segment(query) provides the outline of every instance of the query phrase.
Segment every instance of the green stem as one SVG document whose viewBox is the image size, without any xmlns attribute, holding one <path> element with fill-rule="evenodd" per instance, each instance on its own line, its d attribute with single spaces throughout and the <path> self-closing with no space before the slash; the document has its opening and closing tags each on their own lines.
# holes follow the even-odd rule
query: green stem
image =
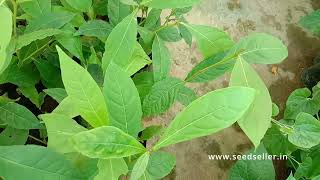
<svg viewBox="0 0 320 180">
<path fill-rule="evenodd" d="M 13 24 L 13 32 L 15 38 L 17 35 L 17 28 L 16 21 L 17 13 L 18 5 L 15 0 L 11 0 L 11 1 L 13 8 L 13 18 L 12 16 Z"/>
</svg>

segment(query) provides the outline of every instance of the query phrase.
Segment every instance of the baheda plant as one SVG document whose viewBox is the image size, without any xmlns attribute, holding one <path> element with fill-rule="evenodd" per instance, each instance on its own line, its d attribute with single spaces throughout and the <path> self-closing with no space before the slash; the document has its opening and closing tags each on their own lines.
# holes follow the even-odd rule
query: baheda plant
<svg viewBox="0 0 320 180">
<path fill-rule="evenodd" d="M 0 41 L 1 50 L 0 81 L 4 85 L 4 93 L 0 100 L 0 123 L 3 130 L 0 136 L 0 175 L 4 180 L 19 179 L 116 179 L 125 176 L 135 179 L 160 179 L 168 175 L 175 166 L 176 158 L 160 149 L 170 145 L 215 133 L 237 122 L 257 149 L 261 140 L 269 127 L 272 114 L 272 102 L 266 86 L 250 64 L 276 64 L 285 59 L 289 53 L 282 42 L 273 36 L 261 33 L 252 34 L 235 43 L 223 30 L 208 26 L 189 24 L 184 17 L 199 0 L 144 0 L 140 1 L 126 0 L 60 0 L 13 0 L 1 2 L 0 12 L 1 16 Z M 172 60 L 166 43 L 183 40 L 191 46 L 193 38 L 204 59 L 182 80 L 169 75 Z M 187 106 L 171 122 L 168 127 L 155 126 L 143 127 L 143 118 L 160 115 L 168 110 L 176 100 Z M 186 87 L 190 83 L 199 83 L 211 81 L 228 72 L 231 72 L 230 87 L 215 90 L 198 98 L 191 88 Z M 154 136 L 159 137 L 157 142 L 147 149 L 144 143 Z M 164 9 L 170 9 L 170 14 L 162 21 L 161 14 Z M 58 107 L 52 106 L 53 99 L 58 103 Z"/>
</svg>

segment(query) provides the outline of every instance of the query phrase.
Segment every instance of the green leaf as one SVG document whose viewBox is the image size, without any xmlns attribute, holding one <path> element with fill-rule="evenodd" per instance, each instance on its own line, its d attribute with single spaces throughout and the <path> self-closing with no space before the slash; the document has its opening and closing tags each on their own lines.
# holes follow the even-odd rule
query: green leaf
<svg viewBox="0 0 320 180">
<path fill-rule="evenodd" d="M 125 65 L 125 70 L 130 76 L 133 75 L 141 69 L 147 65 L 150 65 L 152 62 L 149 57 L 145 52 L 144 50 L 138 42 L 136 43 L 136 47 L 133 53 L 131 58 L 130 58 L 129 62 L 126 67 Z"/>
<path fill-rule="evenodd" d="M 91 158 L 100 158 L 104 159 L 117 158 L 125 157 L 137 154 L 144 153 L 146 150 L 135 138 L 125 133 L 119 129 L 115 127 L 109 126 L 104 126 L 87 131 L 79 133 L 73 136 L 73 140 L 75 149 L 79 152 Z"/>
<path fill-rule="evenodd" d="M 50 114 L 44 114 L 39 117 L 45 122 L 45 124 L 47 129 L 48 139 L 48 148 L 50 148 L 60 153 L 65 153 L 76 152 L 71 141 L 71 137 L 77 133 L 86 131 L 87 129 L 83 127 L 78 124 L 72 119 L 64 115 L 56 114 L 57 113 L 52 113 Z"/>
<path fill-rule="evenodd" d="M 213 27 L 201 25 L 192 25 L 184 23 L 180 23 L 184 26 L 190 31 L 195 38 L 196 41 L 198 46 L 199 51 L 202 53 L 205 58 L 211 57 L 213 55 L 217 54 L 218 52 L 222 52 L 230 49 L 234 44 L 234 43 L 230 38 L 228 34 L 223 31 Z"/>
<path fill-rule="evenodd" d="M 272 101 L 270 95 L 266 86 L 262 80 L 252 67 L 245 61 L 239 58 L 236 63 L 232 72 L 230 80 L 230 86 L 244 86 L 248 87 L 253 88 L 257 91 L 254 101 L 249 112 L 245 116 L 238 120 L 238 123 L 241 128 L 257 148 L 259 146 L 260 142 L 270 125 L 272 113 Z"/>
<path fill-rule="evenodd" d="M 289 176 L 286 180 L 297 180 L 293 177 L 292 173 L 292 171 Z"/>
<path fill-rule="evenodd" d="M 18 37 L 16 46 L 16 50 L 18 50 L 25 46 L 29 45 L 32 42 L 36 40 L 40 40 L 45 38 L 51 36 L 62 33 L 62 31 L 57 29 L 43 29 L 41 30 L 35 31 L 30 33 L 24 34 L 23 35 Z"/>
<path fill-rule="evenodd" d="M 240 56 L 249 63 L 270 64 L 274 64 L 282 62 L 288 55 L 288 51 L 286 47 L 282 42 L 282 41 L 270 35 L 262 33 L 254 33 L 240 40 L 228 53 L 232 56 L 237 53 L 239 57 Z"/>
<path fill-rule="evenodd" d="M 37 17 L 33 19 L 29 22 L 27 27 L 26 28 L 25 33 L 28 33 L 42 29 L 50 29 L 48 28 L 58 29 L 62 27 L 62 26 L 71 21 L 74 16 L 74 14 L 65 12 L 51 12 L 53 13 L 48 13 Z"/>
<path fill-rule="evenodd" d="M 63 83 L 62 81 L 60 69 L 50 62 L 49 60 L 40 59 L 35 61 L 34 62 L 34 63 L 39 71 L 40 73 L 41 82 L 48 88 L 56 88 L 63 87 Z"/>
<path fill-rule="evenodd" d="M 95 176 L 94 180 L 118 180 L 121 175 L 126 175 L 128 172 L 128 168 L 126 163 L 123 158 L 117 158 L 115 159 L 100 159 L 98 163 L 99 173 Z"/>
<path fill-rule="evenodd" d="M 154 9 L 151 9 L 147 16 L 144 24 L 144 28 L 146 28 L 150 30 L 153 30 L 162 24 L 160 22 L 161 20 L 160 18 L 162 11 L 161 9 L 157 9 L 153 8 Z"/>
<path fill-rule="evenodd" d="M 112 30 L 112 28 L 109 23 L 106 22 L 101 20 L 91 20 L 87 22 L 86 22 L 80 26 L 78 31 L 74 33 L 74 36 L 77 36 L 82 35 L 96 37 L 100 39 L 100 40 L 104 42 L 108 39 L 107 38 Z"/>
<path fill-rule="evenodd" d="M 88 180 L 93 180 L 96 175 L 97 175 L 98 171 L 98 166 L 97 168 L 98 160 L 99 159 L 92 159 L 82 155 L 81 154 L 77 152 L 78 153 L 70 153 L 64 154 L 64 157 L 69 161 L 78 169 L 79 169 L 83 177 Z"/>
<path fill-rule="evenodd" d="M 80 115 L 80 113 L 77 106 L 76 106 L 74 102 L 78 100 L 76 99 L 75 101 L 73 97 L 67 96 L 69 97 L 64 98 L 56 108 L 57 109 L 54 109 L 53 113 L 55 113 L 59 114 L 64 115 L 70 118 L 73 118 L 79 115 Z"/>
<path fill-rule="evenodd" d="M 231 168 L 229 175 L 228 180 L 240 180 L 238 179 L 253 180 L 259 179 L 264 180 L 275 180 L 275 172 L 272 161 L 271 159 L 262 159 L 262 157 L 267 155 L 267 152 L 265 148 L 261 145 L 255 150 L 250 151 L 247 155 L 248 158 L 245 160 L 241 160 L 237 161 L 235 165 Z"/>
<path fill-rule="evenodd" d="M 147 171 L 150 175 L 156 179 L 161 179 L 168 175 L 172 170 L 174 167 L 176 163 L 176 160 L 174 156 L 165 152 L 153 152 L 150 157 L 150 159 L 147 167 Z"/>
<path fill-rule="evenodd" d="M 182 87 L 181 87 L 177 95 L 177 100 L 184 105 L 187 106 L 192 102 L 197 99 L 197 96 L 193 90 L 185 86 L 184 86 Z"/>
<path fill-rule="evenodd" d="M 256 92 L 254 89 L 243 87 L 230 87 L 228 88 L 220 89 L 209 93 L 201 97 L 194 101 L 175 117 L 175 118 L 168 127 L 158 142 L 152 149 L 156 150 L 166 146 L 195 138 L 212 134 L 230 126 L 234 123 L 246 113 L 250 107 L 253 101 Z"/>
<path fill-rule="evenodd" d="M 142 110 L 140 101 L 139 94 L 131 78 L 123 71 L 116 65 L 110 64 L 106 72 L 104 80 L 104 86 L 103 91 L 106 102 L 109 109 L 110 125 L 116 127 L 120 129 L 131 136 L 136 137 L 142 128 L 141 125 Z"/>
<path fill-rule="evenodd" d="M 70 24 L 68 24 L 63 27 L 64 33 L 60 34 L 55 36 L 57 41 L 65 48 L 71 53 L 79 59 L 81 60 L 82 64 L 84 64 L 84 59 L 82 49 L 82 43 L 80 37 L 73 36 L 74 32 L 76 31 L 72 25 Z"/>
<path fill-rule="evenodd" d="M 106 8 L 108 5 L 108 0 L 93 0 L 93 9 L 96 15 L 104 16 L 108 15 L 108 9 Z"/>
<path fill-rule="evenodd" d="M 278 106 L 276 105 L 278 104 L 272 103 L 272 117 L 274 117 L 278 115 L 280 111 Z"/>
<path fill-rule="evenodd" d="M 162 126 L 161 126 L 153 125 L 155 126 L 150 126 L 144 129 L 141 134 L 140 140 L 148 140 L 152 138 L 152 137 L 160 134 L 162 129 Z"/>
<path fill-rule="evenodd" d="M 289 134 L 288 137 L 289 141 L 293 144 L 299 147 L 304 148 L 310 148 L 319 144 L 320 142 L 320 122 L 315 118 L 311 115 L 306 113 L 301 112 L 296 118 L 296 119 L 295 123 L 293 127 L 293 133 Z"/>
<path fill-rule="evenodd" d="M 181 40 L 182 38 L 180 33 L 178 29 L 176 28 L 178 27 L 169 26 L 167 27 L 165 27 L 157 32 L 157 35 L 163 40 L 169 42 L 177 42 Z"/>
<path fill-rule="evenodd" d="M 317 10 L 304 17 L 299 21 L 299 25 L 311 32 L 315 34 L 316 35 L 320 35 L 320 10 Z"/>
<path fill-rule="evenodd" d="M 160 37 L 156 36 L 153 43 L 152 48 L 152 52 L 153 68 L 154 78 L 155 82 L 157 82 L 167 78 L 170 71 L 171 61 L 171 59 L 169 51 L 165 45 L 163 41 Z"/>
<path fill-rule="evenodd" d="M 17 90 L 21 93 L 22 93 L 22 95 L 29 99 L 35 106 L 36 104 L 36 107 L 40 109 L 42 105 L 42 104 L 44 101 L 44 95 L 42 93 L 38 93 L 37 89 L 33 86 L 29 87 L 22 87 Z"/>
<path fill-rule="evenodd" d="M 66 93 L 65 89 L 61 88 L 50 88 L 52 89 L 47 89 L 43 90 L 44 92 L 50 96 L 55 100 L 60 103 L 61 101 L 67 97 L 67 91 Z"/>
<path fill-rule="evenodd" d="M 84 180 L 79 171 L 68 161 L 61 155 L 44 147 L 31 145 L 23 146 L 0 146 L 0 165 L 1 167 L 0 172 L 0 176 L 6 179 L 30 179 L 37 180 L 48 179 L 71 180 Z"/>
<path fill-rule="evenodd" d="M 191 47 L 192 43 L 192 35 L 190 31 L 184 26 L 180 24 L 178 26 L 181 36 L 187 44 Z"/>
<path fill-rule="evenodd" d="M 112 62 L 118 65 L 123 68 L 127 66 L 130 62 L 130 58 L 134 52 L 136 45 L 137 25 L 137 21 L 135 17 L 135 12 L 132 13 L 132 14 L 128 16 L 115 27 L 110 34 L 106 42 L 105 47 L 105 52 L 102 59 L 102 65 L 104 72 L 105 72 L 110 62 Z"/>
<path fill-rule="evenodd" d="M 304 112 L 309 114 L 314 115 L 320 110 L 320 106 L 319 104 L 320 100 L 320 96 L 315 96 L 311 98 L 310 99 L 311 93 L 311 91 L 307 88 L 300 88 L 302 89 L 297 89 L 291 93 L 287 100 L 286 105 L 286 107 L 284 113 L 284 118 L 289 119 L 295 119 L 297 115 L 301 112 Z"/>
<path fill-rule="evenodd" d="M 142 103 L 146 95 L 148 95 L 154 83 L 153 74 L 152 72 L 142 72 L 137 74 L 133 77 L 134 84 L 135 82 L 136 87 L 138 90 L 141 101 Z"/>
<path fill-rule="evenodd" d="M 108 0 L 107 8 L 108 10 L 108 18 L 109 18 L 112 25 L 115 26 L 119 23 L 126 17 L 131 13 L 130 6 L 127 5 L 122 3 L 121 0 Z"/>
<path fill-rule="evenodd" d="M 231 58 L 226 58 L 226 54 L 223 52 L 221 52 L 206 59 L 202 61 L 191 70 L 187 76 L 186 79 L 187 82 L 207 82 L 215 79 L 221 76 L 227 72 L 231 71 L 234 66 L 235 62 L 235 59 Z"/>
<path fill-rule="evenodd" d="M 149 161 L 150 156 L 149 152 L 145 152 L 144 154 L 140 156 L 133 167 L 130 177 L 130 180 L 137 180 L 142 176 L 146 169 Z"/>
<path fill-rule="evenodd" d="M 155 35 L 155 33 L 154 32 L 149 30 L 146 28 L 139 26 L 138 25 L 138 30 L 140 37 L 139 42 L 143 48 L 147 53 L 148 54 L 150 54 L 152 50 L 152 46 Z"/>
<path fill-rule="evenodd" d="M 143 111 L 143 115 L 146 116 L 158 115 L 168 110 L 175 101 L 178 93 L 183 84 L 181 80 L 173 78 L 168 78 L 154 84 L 148 95 L 144 98 L 142 107 Z"/>
<path fill-rule="evenodd" d="M 103 87 L 104 77 L 103 71 L 100 65 L 98 64 L 89 64 L 87 68 L 87 70 L 98 85 L 99 87 Z"/>
<path fill-rule="evenodd" d="M 0 106 L 0 119 L 9 126 L 18 129 L 39 129 L 43 128 L 42 124 L 40 124 L 40 121 L 25 107 L 16 103 L 12 102 L 11 102 L 4 105 Z"/>
<path fill-rule="evenodd" d="M 6 127 L 0 134 L 0 146 L 6 146 L 17 145 L 21 145 L 25 144 L 28 138 L 29 131 L 27 130 L 23 130 L 17 129 L 10 127 Z"/>
<path fill-rule="evenodd" d="M 92 0 L 80 0 L 82 1 L 76 0 L 65 0 L 71 7 L 81 12 L 88 12 L 91 7 L 92 3 Z"/>
<path fill-rule="evenodd" d="M 28 0 L 30 1 L 25 1 L 19 4 L 25 13 L 26 13 L 31 16 L 35 18 L 36 17 L 42 16 L 47 14 L 51 12 L 51 0 Z"/>
<path fill-rule="evenodd" d="M 7 53 L 7 47 L 9 46 L 11 38 L 12 30 L 12 14 L 10 10 L 10 9 L 3 5 L 0 5 L 0 15 L 1 19 L 0 24 L 0 55 L 1 59 L 0 64 L 0 74 L 6 69 L 10 62 L 10 60 L 11 58 L 8 59 L 6 58 L 11 56 L 12 55 Z"/>
<path fill-rule="evenodd" d="M 99 87 L 94 80 L 87 71 L 75 62 L 69 57 L 57 46 L 57 49 L 59 54 L 60 64 L 63 82 L 68 95 L 71 96 L 74 102 L 73 103 L 76 108 L 81 115 L 91 126 L 96 127 L 107 125 L 109 120 L 108 118 L 107 107 L 104 100 L 103 95 Z"/>
<path fill-rule="evenodd" d="M 144 5 L 152 8 L 165 9 L 181 8 L 193 6 L 199 3 L 200 3 L 201 0 L 142 0 L 141 5 Z"/>
</svg>

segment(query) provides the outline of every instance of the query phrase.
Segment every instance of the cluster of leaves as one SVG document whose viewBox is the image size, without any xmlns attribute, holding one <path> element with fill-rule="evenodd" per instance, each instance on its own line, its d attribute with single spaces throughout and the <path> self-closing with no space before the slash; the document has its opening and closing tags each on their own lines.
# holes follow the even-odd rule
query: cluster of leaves
<svg viewBox="0 0 320 180">
<path fill-rule="evenodd" d="M 288 51 L 281 41 L 270 35 L 259 33 L 246 36 L 238 42 L 234 42 L 224 31 L 213 27 L 189 24 L 184 17 L 199 0 L 141 0 L 12 0 L 1 2 L 0 11 L 1 16 L 0 43 L 0 84 L 14 84 L 22 98 L 26 98 L 38 108 L 37 113 L 33 112 L 18 99 L 9 98 L 5 93 L 0 99 L 0 123 L 3 130 L 0 135 L 0 176 L 6 180 L 15 179 L 96 179 L 118 179 L 121 175 L 130 176 L 130 179 L 160 179 L 168 175 L 175 165 L 176 160 L 172 155 L 158 150 L 167 146 L 217 132 L 237 122 L 257 149 L 270 124 L 272 115 L 272 102 L 267 88 L 262 80 L 250 64 L 272 64 L 279 63 L 287 57 Z M 184 39 L 189 46 L 194 40 L 204 59 L 194 67 L 183 81 L 169 75 L 172 60 L 165 42 L 176 42 Z M 231 72 L 230 87 L 213 91 L 198 98 L 191 88 L 186 87 L 187 83 L 200 83 L 214 80 L 227 72 Z M 159 126 L 143 127 L 142 118 L 160 115 L 169 109 L 176 100 L 187 107 L 176 116 L 166 128 Z M 59 105 L 49 110 L 43 108 L 51 96 Z M 145 141 L 159 135 L 158 141 L 148 150 L 144 145 Z M 169 15 L 161 22 L 161 13 L 163 9 L 171 9 Z M 36 140 L 46 146 L 30 145 L 29 137 Z"/>
</svg>

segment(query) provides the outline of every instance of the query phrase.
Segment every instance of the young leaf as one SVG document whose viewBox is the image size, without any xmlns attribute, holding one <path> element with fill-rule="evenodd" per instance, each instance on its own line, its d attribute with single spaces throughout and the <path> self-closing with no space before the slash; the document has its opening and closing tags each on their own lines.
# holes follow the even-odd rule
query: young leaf
<svg viewBox="0 0 320 180">
<path fill-rule="evenodd" d="M 23 146 L 19 145 L 15 146 L 0 146 L 0 176 L 6 179 L 30 179 L 37 180 L 48 179 L 71 180 L 84 180 L 78 169 L 77 169 L 68 161 L 61 155 L 44 147 L 32 145 Z"/>
<path fill-rule="evenodd" d="M 142 128 L 141 125 L 142 110 L 140 101 L 139 94 L 131 78 L 123 71 L 116 65 L 111 63 L 108 68 L 105 75 L 103 92 L 108 108 L 109 106 L 109 111 L 110 125 L 117 127 L 126 133 L 136 138 Z"/>
<path fill-rule="evenodd" d="M 152 8 L 165 9 L 181 8 L 193 6 L 199 3 L 200 3 L 201 0 L 142 0 L 141 5 L 144 5 Z"/>
<path fill-rule="evenodd" d="M 229 175 L 228 180 L 251 179 L 257 179 L 274 180 L 275 178 L 275 172 L 272 161 L 271 159 L 262 159 L 261 157 L 266 155 L 267 153 L 266 149 L 261 145 L 255 150 L 253 150 L 249 152 L 247 158 L 251 157 L 251 159 L 241 160 L 237 161 L 235 165 L 231 168 Z M 253 157 L 257 157 L 254 160 Z"/>
<path fill-rule="evenodd" d="M 110 34 L 106 42 L 105 47 L 105 52 L 102 59 L 102 65 L 104 72 L 105 72 L 110 62 L 112 62 L 118 65 L 123 68 L 127 66 L 129 64 L 130 58 L 134 52 L 136 46 L 137 24 L 136 18 L 135 16 L 136 12 L 134 12 L 128 16 L 116 26 Z"/>
<path fill-rule="evenodd" d="M 37 17 L 42 16 L 51 12 L 51 0 L 28 0 L 30 1 L 25 1 L 19 4 L 23 10 L 25 12 L 29 15 L 33 17 L 33 18 Z"/>
<path fill-rule="evenodd" d="M 36 17 L 29 22 L 26 28 L 25 33 L 29 33 L 35 31 L 43 29 L 51 29 L 49 28 L 57 29 L 61 28 L 64 25 L 70 21 L 71 21 L 74 16 L 74 14 L 65 12 L 55 12 L 51 13 L 48 13 L 44 15 Z"/>
<path fill-rule="evenodd" d="M 98 163 L 99 173 L 95 176 L 94 180 L 118 180 L 121 175 L 126 175 L 128 172 L 128 168 L 126 163 L 123 158 L 116 158 L 114 159 L 100 159 Z"/>
<path fill-rule="evenodd" d="M 223 31 L 213 27 L 201 25 L 192 25 L 184 23 L 180 23 L 184 26 L 190 31 L 195 38 L 196 41 L 198 46 L 199 51 L 202 53 L 205 58 L 207 58 L 218 53 L 218 52 L 222 52 L 230 49 L 234 44 L 234 43 L 227 34 Z"/>
<path fill-rule="evenodd" d="M 133 75 L 141 69 L 147 65 L 150 65 L 152 62 L 149 57 L 145 52 L 144 50 L 138 42 L 136 43 L 136 47 L 132 56 L 130 59 L 129 63 L 125 68 L 125 70 L 130 76 Z"/>
<path fill-rule="evenodd" d="M 168 110 L 175 101 L 177 97 L 177 95 L 180 89 L 183 85 L 183 83 L 181 80 L 173 78 L 168 78 L 154 84 L 148 95 L 144 98 L 143 103 L 142 110 L 143 108 L 143 115 L 146 116 L 158 115 Z"/>
<path fill-rule="evenodd" d="M 284 112 L 284 118 L 289 119 L 295 119 L 297 115 L 301 112 L 304 112 L 309 114 L 314 115 L 320 110 L 320 106 L 319 104 L 320 100 L 320 96 L 315 96 L 311 98 L 310 99 L 311 93 L 311 91 L 307 88 L 300 88 L 302 89 L 297 89 L 291 93 L 287 100 L 286 104 L 286 108 Z"/>
<path fill-rule="evenodd" d="M 76 108 L 81 115 L 91 126 L 96 127 L 107 125 L 109 120 L 108 118 L 107 107 L 104 100 L 103 95 L 99 87 L 94 80 L 87 71 L 75 62 L 68 56 L 57 46 L 57 50 L 59 54 L 60 64 L 63 82 L 68 95 L 72 97 L 73 103 Z"/>
<path fill-rule="evenodd" d="M 299 147 L 304 148 L 310 148 L 319 144 L 320 142 L 320 122 L 315 118 L 311 115 L 303 112 L 297 115 L 295 123 L 293 126 L 293 133 L 289 134 L 288 137 L 289 141 L 293 144 Z"/>
<path fill-rule="evenodd" d="M 122 3 L 121 0 L 108 0 L 107 8 L 108 10 L 108 18 L 109 18 L 112 25 L 115 26 L 131 13 L 130 6 L 127 5 Z"/>
<path fill-rule="evenodd" d="M 228 88 L 220 89 L 209 93 L 201 97 L 194 101 L 185 108 L 182 112 L 178 114 L 165 131 L 161 138 L 153 148 L 155 151 L 161 148 L 169 145 L 199 137 L 208 135 L 214 133 L 230 126 L 245 114 L 248 110 L 253 102 L 256 91 L 252 88 L 240 87 L 230 87 Z"/>
<path fill-rule="evenodd" d="M 319 21 L 320 14 L 320 10 L 316 10 L 310 14 L 300 19 L 299 24 L 301 26 L 304 28 L 305 28 L 316 35 L 320 36 L 320 19 Z"/>
<path fill-rule="evenodd" d="M 225 53 L 221 52 L 206 59 L 202 61 L 191 70 L 186 78 L 187 83 L 188 82 L 207 82 L 213 80 L 226 73 L 227 72 L 231 71 L 235 63 L 235 59 L 233 58 L 227 58 Z"/>
<path fill-rule="evenodd" d="M 236 63 L 232 72 L 230 80 L 230 86 L 244 86 L 248 87 L 253 88 L 257 91 L 255 98 L 251 107 L 250 111 L 240 119 L 238 119 L 238 123 L 241 128 L 257 148 L 259 146 L 260 142 L 270 125 L 272 113 L 272 101 L 269 93 L 267 88 L 262 80 L 252 67 L 245 61 L 239 58 Z"/>
<path fill-rule="evenodd" d="M 170 70 L 171 63 L 171 59 L 169 51 L 165 45 L 163 41 L 160 37 L 156 35 L 152 47 L 152 55 L 153 65 L 154 81 L 157 82 L 167 78 Z"/>
<path fill-rule="evenodd" d="M 104 42 L 106 41 L 108 36 L 112 30 L 112 28 L 110 24 L 104 21 L 100 20 L 91 20 L 87 22 L 86 22 L 80 26 L 78 31 L 74 33 L 74 36 L 77 36 L 82 35 L 96 37 L 100 39 L 100 40 Z"/>
<path fill-rule="evenodd" d="M 111 126 L 105 126 L 97 128 L 91 130 L 79 133 L 73 136 L 73 140 L 75 149 L 79 152 L 91 158 L 98 158 L 105 159 L 116 158 L 120 158 L 142 153 L 146 151 L 145 147 L 141 144 L 133 137 L 125 133 L 119 129 L 115 127 Z"/>
<path fill-rule="evenodd" d="M 229 55 L 233 56 L 234 54 L 238 54 L 238 56 L 240 56 L 249 63 L 270 64 L 274 64 L 282 62 L 288 55 L 288 51 L 285 45 L 278 39 L 270 35 L 262 33 L 254 33 L 242 39 L 229 51 Z"/>
<path fill-rule="evenodd" d="M 157 35 L 163 40 L 169 42 L 177 42 L 181 40 L 182 39 L 181 35 L 177 27 L 168 26 L 170 27 L 166 27 L 157 32 Z"/>
<path fill-rule="evenodd" d="M 144 154 L 140 156 L 133 167 L 130 178 L 130 180 L 139 180 L 139 179 L 143 174 L 145 171 L 147 167 L 150 156 L 149 152 L 145 152 Z"/>
<path fill-rule="evenodd" d="M 6 69 L 9 64 L 11 58 L 7 59 L 6 57 L 8 56 L 8 57 L 12 55 L 7 53 L 7 47 L 9 46 L 11 38 L 12 30 L 12 14 L 10 10 L 10 9 L 3 5 L 0 5 L 0 17 L 2 17 L 0 23 L 0 56 L 2 59 L 0 62 L 0 74 Z"/>
<path fill-rule="evenodd" d="M 65 0 L 71 7 L 81 12 L 88 12 L 91 7 L 92 3 L 92 0 L 80 0 L 82 1 L 76 0 Z"/>
<path fill-rule="evenodd" d="M 25 46 L 29 45 L 32 42 L 36 40 L 44 39 L 44 38 L 58 34 L 62 33 L 62 31 L 57 29 L 43 29 L 41 30 L 35 31 L 30 33 L 24 34 L 23 35 L 18 37 L 16 46 L 16 50 L 18 50 Z"/>
<path fill-rule="evenodd" d="M 149 164 L 148 162 L 147 170 L 148 174 L 149 174 L 156 179 L 161 179 L 168 175 L 172 170 L 174 167 L 176 163 L 176 160 L 174 156 L 165 152 L 164 152 L 158 151 L 160 152 L 153 152 L 150 157 Z"/>
<path fill-rule="evenodd" d="M 184 105 L 187 106 L 192 102 L 197 99 L 197 96 L 193 90 L 185 86 L 184 86 L 182 87 L 181 87 L 177 95 L 177 100 Z"/>
<path fill-rule="evenodd" d="M 66 93 L 65 89 L 61 88 L 50 88 L 52 89 L 47 89 L 43 90 L 44 92 L 50 96 L 59 103 L 64 99 L 67 97 L 67 91 Z"/>
<path fill-rule="evenodd" d="M 22 130 L 13 128 L 8 126 L 0 133 L 0 146 L 5 146 L 20 145 L 24 145 L 26 142 L 28 138 L 29 131 L 27 130 Z"/>
<path fill-rule="evenodd" d="M 11 102 L 4 105 L 0 106 L 0 119 L 9 126 L 18 129 L 42 129 L 43 127 L 39 120 L 25 107 L 16 103 L 12 102 Z"/>
<path fill-rule="evenodd" d="M 60 153 L 65 153 L 76 152 L 71 141 L 71 137 L 77 133 L 86 131 L 87 129 L 83 127 L 78 124 L 72 119 L 68 118 L 67 116 L 54 113 L 50 114 L 44 114 L 39 117 L 45 122 L 45 124 L 47 129 L 48 139 L 48 148 L 50 148 Z"/>
</svg>

